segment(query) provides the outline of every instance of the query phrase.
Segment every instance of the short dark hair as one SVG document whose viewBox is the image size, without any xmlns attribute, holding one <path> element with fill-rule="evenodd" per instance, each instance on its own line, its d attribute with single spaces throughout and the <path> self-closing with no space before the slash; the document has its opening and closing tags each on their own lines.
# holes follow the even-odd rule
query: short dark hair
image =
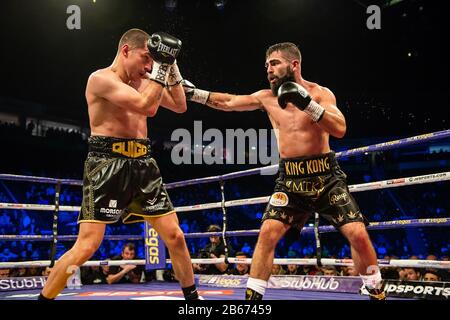
<svg viewBox="0 0 450 320">
<path fill-rule="evenodd" d="M 213 224 L 214 225 L 210 225 L 207 230 L 209 232 L 218 232 L 222 231 L 222 230 L 219 225 Z"/>
<path fill-rule="evenodd" d="M 122 249 L 122 253 L 125 249 L 126 248 L 127 248 L 131 251 L 136 251 L 135 246 L 135 244 L 133 243 L 128 243 L 124 245 Z"/>
<path fill-rule="evenodd" d="M 436 270 L 432 269 L 425 269 L 423 273 L 423 276 L 428 273 L 432 274 L 436 276 L 440 279 L 441 277 L 440 273 Z"/>
<path fill-rule="evenodd" d="M 247 256 L 244 252 L 240 251 L 239 251 L 234 255 L 237 256 L 246 256 L 247 258 Z"/>
<path fill-rule="evenodd" d="M 301 62 L 302 58 L 301 53 L 298 47 L 294 43 L 288 42 L 284 42 L 282 43 L 278 43 L 271 46 L 267 49 L 266 54 L 266 60 L 273 52 L 277 51 L 281 51 L 284 55 L 289 61 L 295 60 L 299 60 L 301 64 Z"/>
<path fill-rule="evenodd" d="M 321 268 L 324 270 L 330 270 L 337 271 L 336 267 L 332 265 L 328 265 Z"/>
<path fill-rule="evenodd" d="M 119 42 L 118 51 L 123 45 L 127 44 L 132 48 L 143 48 L 150 37 L 150 35 L 146 32 L 140 29 L 134 28 L 125 32 L 122 36 Z"/>
</svg>

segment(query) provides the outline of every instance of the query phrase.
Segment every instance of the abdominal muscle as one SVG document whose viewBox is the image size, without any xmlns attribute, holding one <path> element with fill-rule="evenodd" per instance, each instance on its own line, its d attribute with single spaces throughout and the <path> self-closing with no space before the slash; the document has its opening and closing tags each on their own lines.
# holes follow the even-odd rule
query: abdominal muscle
<svg viewBox="0 0 450 320">
<path fill-rule="evenodd" d="M 329 134 L 320 128 L 318 124 L 312 122 L 309 116 L 302 111 L 296 109 L 294 110 L 283 110 L 282 112 L 290 111 L 295 113 L 287 117 L 278 116 L 278 121 L 274 120 L 274 115 L 271 114 L 269 117 L 276 132 L 279 152 L 282 158 L 290 158 L 322 154 L 330 152 L 329 141 Z"/>
</svg>

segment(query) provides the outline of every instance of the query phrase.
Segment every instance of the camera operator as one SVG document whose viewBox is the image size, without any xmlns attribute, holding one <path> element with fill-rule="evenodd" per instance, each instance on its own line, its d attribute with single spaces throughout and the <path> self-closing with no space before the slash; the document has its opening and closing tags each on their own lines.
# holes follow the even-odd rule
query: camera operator
<svg viewBox="0 0 450 320">
<path fill-rule="evenodd" d="M 223 238 L 220 236 L 209 236 L 210 243 L 202 249 L 199 252 L 198 258 L 204 259 L 211 258 L 225 258 L 225 246 L 223 242 Z M 202 274 L 225 274 L 228 268 L 228 264 L 224 263 L 218 263 L 216 264 L 193 264 L 194 272 Z M 220 232 L 221 228 L 217 225 L 210 225 L 207 230 L 207 232 Z M 228 252 L 231 253 L 231 249 L 228 245 Z"/>
</svg>

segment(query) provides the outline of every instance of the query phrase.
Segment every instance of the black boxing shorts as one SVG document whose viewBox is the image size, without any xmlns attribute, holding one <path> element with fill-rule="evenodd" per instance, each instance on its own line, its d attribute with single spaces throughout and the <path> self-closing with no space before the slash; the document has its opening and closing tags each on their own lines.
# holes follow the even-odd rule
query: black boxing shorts
<svg viewBox="0 0 450 320">
<path fill-rule="evenodd" d="M 157 217 L 170 214 L 175 212 L 168 194 L 163 185 L 162 178 L 156 162 L 150 155 L 150 141 L 146 139 L 127 139 L 97 136 L 91 136 L 88 141 L 89 147 L 89 152 L 84 165 L 83 184 L 83 197 L 81 209 L 78 219 L 78 223 L 84 222 L 115 223 L 121 218 L 124 223 L 143 222 L 145 217 Z"/>
<path fill-rule="evenodd" d="M 345 174 L 338 165 L 334 151 L 330 153 L 314 156 L 280 159 L 279 168 L 279 174 L 274 191 L 265 210 L 262 220 L 274 219 L 290 225 L 300 230 L 313 212 L 318 212 L 320 216 L 324 218 L 337 228 L 352 222 L 362 222 L 368 226 L 368 222 L 362 214 L 355 200 L 349 191 Z"/>
</svg>

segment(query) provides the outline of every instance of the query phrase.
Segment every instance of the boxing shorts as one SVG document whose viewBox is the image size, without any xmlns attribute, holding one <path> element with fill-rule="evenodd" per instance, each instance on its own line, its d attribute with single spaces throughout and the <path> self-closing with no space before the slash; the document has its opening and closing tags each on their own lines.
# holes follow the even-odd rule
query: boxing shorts
<svg viewBox="0 0 450 320">
<path fill-rule="evenodd" d="M 81 209 L 78 219 L 78 223 L 83 222 L 114 223 L 121 219 L 125 223 L 143 222 L 145 217 L 157 217 L 170 214 L 175 212 L 168 194 L 163 185 L 162 178 L 156 162 L 150 155 L 150 141 L 146 139 L 130 139 L 96 136 L 91 136 L 88 141 L 89 147 L 88 155 L 84 165 L 83 184 L 83 197 Z"/>
<path fill-rule="evenodd" d="M 305 157 L 279 159 L 279 174 L 274 191 L 265 210 L 262 220 L 274 219 L 290 225 L 300 230 L 313 212 L 316 212 L 337 228 L 352 222 L 362 222 L 368 226 L 368 222 L 362 214 L 355 200 L 349 191 L 345 174 L 338 165 L 334 152 L 324 154 Z"/>
</svg>

